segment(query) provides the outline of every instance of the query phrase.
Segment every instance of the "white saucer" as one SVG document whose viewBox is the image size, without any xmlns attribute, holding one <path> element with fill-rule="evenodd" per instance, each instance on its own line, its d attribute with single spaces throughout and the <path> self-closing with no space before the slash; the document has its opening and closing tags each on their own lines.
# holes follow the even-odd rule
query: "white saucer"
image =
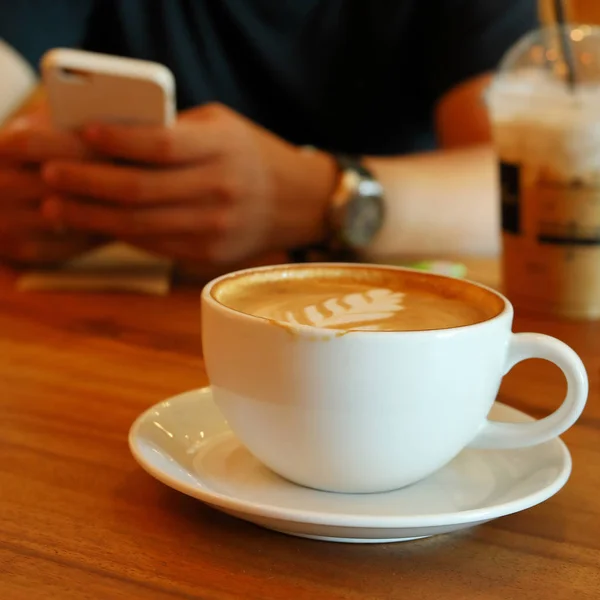
<svg viewBox="0 0 600 600">
<path fill-rule="evenodd" d="M 347 542 L 382 542 L 401 541 L 459 530 L 529 508 L 546 500 L 562 488 L 571 473 L 571 457 L 564 443 L 559 439 L 531 448 L 508 451 L 465 450 L 448 465 L 426 480 L 400 490 L 379 494 L 352 495 L 323 492 L 297 486 L 274 474 L 255 459 L 236 439 L 213 402 L 210 387 L 180 395 L 158 404 L 141 415 L 130 429 L 129 444 L 134 457 L 147 472 L 165 484 L 234 516 L 283 533 L 325 540 Z M 517 422 L 530 421 L 530 417 L 498 402 L 492 410 L 493 419 Z"/>
</svg>

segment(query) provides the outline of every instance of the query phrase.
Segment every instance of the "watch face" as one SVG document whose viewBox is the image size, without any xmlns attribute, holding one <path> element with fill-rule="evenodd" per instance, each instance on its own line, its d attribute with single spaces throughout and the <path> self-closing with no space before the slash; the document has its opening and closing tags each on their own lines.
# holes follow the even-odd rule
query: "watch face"
<svg viewBox="0 0 600 600">
<path fill-rule="evenodd" d="M 365 195 L 357 194 L 352 196 L 347 205 L 344 228 L 344 241 L 352 247 L 360 248 L 366 246 L 371 243 L 383 224 L 384 212 L 383 200 L 380 195 Z"/>
</svg>

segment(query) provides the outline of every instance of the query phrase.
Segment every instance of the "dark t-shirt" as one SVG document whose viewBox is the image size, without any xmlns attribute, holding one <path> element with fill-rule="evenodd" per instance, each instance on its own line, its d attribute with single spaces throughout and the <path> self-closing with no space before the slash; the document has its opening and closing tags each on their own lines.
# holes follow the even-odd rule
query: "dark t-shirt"
<svg viewBox="0 0 600 600">
<path fill-rule="evenodd" d="M 452 87 L 464 80 L 495 68 L 504 52 L 522 35 L 536 25 L 536 0 L 13 0 L 0 3 L 0 35 L 36 66 L 43 52 L 54 47 L 75 47 L 161 62 L 175 72 L 179 109 L 214 101 L 222 102 L 296 144 L 310 144 L 331 150 L 368 154 L 400 154 L 434 147 L 433 112 L 436 101 Z"/>
</svg>

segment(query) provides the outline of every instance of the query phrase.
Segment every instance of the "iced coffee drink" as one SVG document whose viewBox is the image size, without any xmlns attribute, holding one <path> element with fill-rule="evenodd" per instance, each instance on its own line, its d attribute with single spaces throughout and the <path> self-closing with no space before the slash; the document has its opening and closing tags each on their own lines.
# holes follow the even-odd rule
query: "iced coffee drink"
<svg viewBox="0 0 600 600">
<path fill-rule="evenodd" d="M 552 68 L 528 65 L 501 72 L 494 81 L 488 101 L 500 166 L 504 291 L 517 308 L 575 318 L 600 318 L 600 79 L 588 78 L 571 89 Z M 545 54 L 557 50 L 542 45 Z M 590 54 L 587 60 L 597 59 Z"/>
</svg>

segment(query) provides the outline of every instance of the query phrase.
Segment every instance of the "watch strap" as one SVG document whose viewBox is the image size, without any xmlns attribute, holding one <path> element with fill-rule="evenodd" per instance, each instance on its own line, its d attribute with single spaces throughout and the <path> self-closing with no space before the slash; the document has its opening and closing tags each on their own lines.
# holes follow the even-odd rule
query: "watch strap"
<svg viewBox="0 0 600 600">
<path fill-rule="evenodd" d="M 357 260 L 358 254 L 356 249 L 345 243 L 340 233 L 342 227 L 340 214 L 345 208 L 348 192 L 344 185 L 344 177 L 349 173 L 355 173 L 365 180 L 374 180 L 373 176 L 369 170 L 361 163 L 361 156 L 341 153 L 331 153 L 337 165 L 339 174 L 337 183 L 330 202 L 328 219 L 328 232 L 327 239 L 320 244 L 294 249 L 289 252 L 290 260 L 294 262 L 314 262 L 325 261 L 352 262 Z"/>
</svg>

